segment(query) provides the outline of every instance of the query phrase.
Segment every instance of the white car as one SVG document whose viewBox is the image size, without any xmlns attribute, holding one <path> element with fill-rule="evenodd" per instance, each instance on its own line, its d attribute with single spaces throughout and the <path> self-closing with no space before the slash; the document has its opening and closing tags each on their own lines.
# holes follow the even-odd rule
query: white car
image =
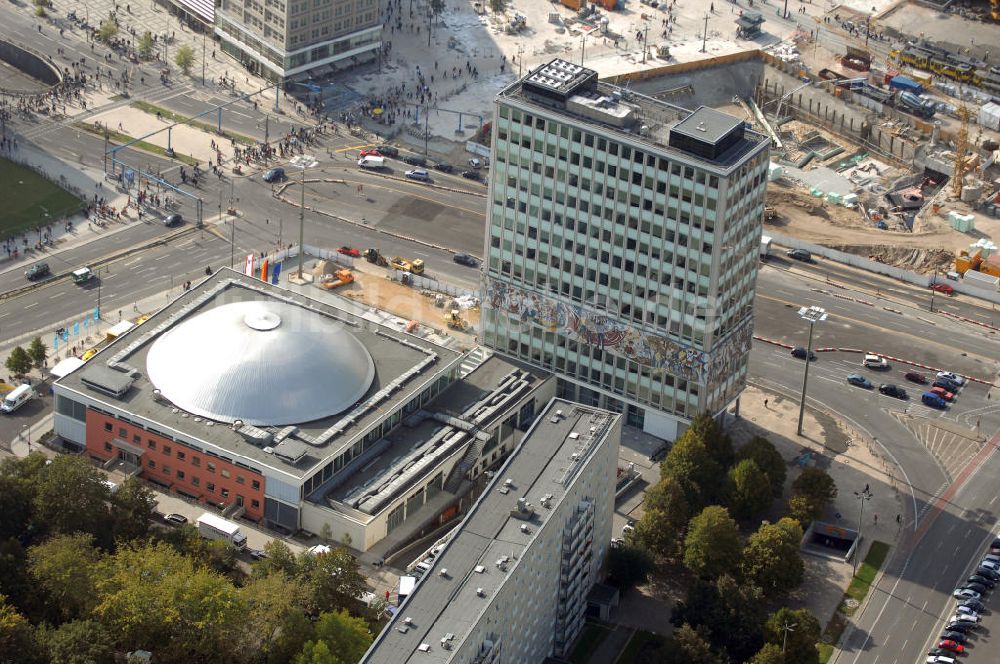
<svg viewBox="0 0 1000 664">
<path fill-rule="evenodd" d="M 957 588 L 953 593 L 953 597 L 961 599 L 981 599 L 981 595 L 977 592 L 968 588 Z"/>
<path fill-rule="evenodd" d="M 986 554 L 983 558 L 983 562 L 988 562 L 996 564 L 1000 564 L 1000 555 L 992 554 Z"/>
<path fill-rule="evenodd" d="M 980 564 L 980 567 L 996 572 L 1000 572 L 1000 565 L 996 562 L 989 560 L 984 559 Z"/>
<path fill-rule="evenodd" d="M 951 621 L 955 621 L 973 623 L 978 623 L 980 619 L 978 616 L 973 616 L 961 613 L 956 613 L 951 619 Z"/>
<path fill-rule="evenodd" d="M 955 664 L 956 660 L 951 657 L 939 655 L 929 655 L 926 659 L 926 664 Z"/>
<path fill-rule="evenodd" d="M 966 379 L 962 376 L 952 372 L 943 371 L 936 374 L 937 378 L 942 379 L 950 380 L 960 385 L 964 385 Z"/>
<path fill-rule="evenodd" d="M 971 607 L 960 605 L 956 607 L 956 614 L 960 614 L 972 616 L 978 619 L 979 617 L 978 613 L 971 608 Z"/>
</svg>

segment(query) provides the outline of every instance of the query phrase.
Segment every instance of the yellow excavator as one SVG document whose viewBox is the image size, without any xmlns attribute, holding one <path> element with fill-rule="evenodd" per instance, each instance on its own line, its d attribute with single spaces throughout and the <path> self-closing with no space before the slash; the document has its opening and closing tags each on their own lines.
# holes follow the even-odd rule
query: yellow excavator
<svg viewBox="0 0 1000 664">
<path fill-rule="evenodd" d="M 455 329 L 461 331 L 465 331 L 469 329 L 469 322 L 462 318 L 458 309 L 451 309 L 449 313 L 443 317 L 448 328 Z"/>
</svg>

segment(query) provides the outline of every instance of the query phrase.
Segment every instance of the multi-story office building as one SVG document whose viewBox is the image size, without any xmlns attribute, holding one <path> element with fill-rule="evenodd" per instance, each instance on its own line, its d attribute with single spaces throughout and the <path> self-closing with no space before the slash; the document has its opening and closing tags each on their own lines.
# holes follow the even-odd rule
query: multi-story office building
<svg viewBox="0 0 1000 664">
<path fill-rule="evenodd" d="M 488 229 L 485 242 L 484 344 L 559 374 L 562 397 L 626 413 L 628 422 L 663 438 L 674 439 L 693 415 L 706 409 L 716 414 L 738 397 L 744 385 L 752 335 L 752 312 L 768 161 L 768 139 L 746 128 L 741 120 L 706 107 L 691 111 L 599 81 L 596 72 L 556 58 L 500 92 L 496 102 Z"/>
<path fill-rule="evenodd" d="M 622 416 L 554 398 L 439 553 L 387 627 L 382 629 L 361 664 L 388 664 L 457 662 L 483 664 L 544 661 L 548 656 L 565 657 L 584 624 L 588 593 L 597 581 L 610 544 L 615 480 Z"/>
<path fill-rule="evenodd" d="M 273 80 L 293 79 L 300 75 L 338 68 L 374 58 L 381 44 L 381 23 L 378 0 L 223 0 L 215 13 L 215 32 L 221 39 L 223 51 L 237 58 L 255 72 Z"/>
</svg>

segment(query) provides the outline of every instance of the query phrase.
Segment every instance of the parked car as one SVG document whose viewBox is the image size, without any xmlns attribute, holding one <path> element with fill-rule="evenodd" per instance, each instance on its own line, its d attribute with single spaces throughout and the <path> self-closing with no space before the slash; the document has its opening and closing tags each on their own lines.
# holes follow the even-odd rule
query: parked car
<svg viewBox="0 0 1000 664">
<path fill-rule="evenodd" d="M 893 384 L 883 384 L 879 386 L 879 392 L 884 395 L 903 400 L 907 399 L 908 396 L 905 390 Z"/>
<path fill-rule="evenodd" d="M 188 522 L 188 518 L 183 515 L 176 513 L 170 513 L 163 518 L 169 523 L 176 525 L 182 525 Z"/>
<path fill-rule="evenodd" d="M 800 359 L 805 359 L 807 355 L 807 350 L 805 347 L 797 346 L 792 349 L 790 354 L 794 357 Z M 816 355 L 813 351 L 808 351 L 809 360 L 812 361 L 816 360 Z"/>
<path fill-rule="evenodd" d="M 275 167 L 266 171 L 263 176 L 263 181 L 267 183 L 279 182 L 284 180 L 286 176 L 284 169 L 279 167 Z"/>
<path fill-rule="evenodd" d="M 480 159 L 476 158 L 471 158 L 468 160 L 468 164 L 471 168 L 479 170 L 482 166 L 482 163 Z"/>
<path fill-rule="evenodd" d="M 396 158 L 399 156 L 399 152 L 396 147 L 389 145 L 385 144 L 377 147 L 377 151 L 382 155 L 386 157 Z"/>
<path fill-rule="evenodd" d="M 408 179 L 412 179 L 420 181 L 429 181 L 430 178 L 427 170 L 420 168 L 405 171 L 405 175 Z"/>
<path fill-rule="evenodd" d="M 414 166 L 422 167 L 426 166 L 426 160 L 424 157 L 417 155 L 408 155 L 403 157 L 402 161 L 407 164 Z"/>
<path fill-rule="evenodd" d="M 961 599 L 981 599 L 982 594 L 970 588 L 964 586 L 955 589 L 953 593 L 953 597 Z"/>
<path fill-rule="evenodd" d="M 966 380 L 964 376 L 951 372 L 943 371 L 936 374 L 937 378 L 940 379 L 950 380 L 959 385 L 963 385 Z"/>
<path fill-rule="evenodd" d="M 932 383 L 932 387 L 940 387 L 945 389 L 951 392 L 957 392 L 961 386 L 953 381 L 946 379 L 939 378 Z"/>
<path fill-rule="evenodd" d="M 966 615 L 979 616 L 979 612 L 974 610 L 970 607 L 959 604 L 955 609 L 956 614 L 962 614 Z"/>
<path fill-rule="evenodd" d="M 883 371 L 887 370 L 891 367 L 885 357 L 875 354 L 866 354 L 862 362 L 863 366 L 870 369 Z"/>
<path fill-rule="evenodd" d="M 962 622 L 973 625 L 978 625 L 979 621 L 978 617 L 957 613 L 951 617 L 950 622 Z"/>
<path fill-rule="evenodd" d="M 947 284 L 941 283 L 935 283 L 930 286 L 931 290 L 947 295 L 953 295 L 955 291 L 953 287 Z"/>
<path fill-rule="evenodd" d="M 50 275 L 50 268 L 48 264 L 44 262 L 34 264 L 25 271 L 25 276 L 30 282 L 44 277 Z"/>
<path fill-rule="evenodd" d="M 980 569 L 985 569 L 994 572 L 1000 573 L 1000 564 L 985 559 L 979 564 Z"/>
<path fill-rule="evenodd" d="M 955 664 L 955 660 L 953 656 L 935 655 L 928 655 L 926 660 L 926 664 Z"/>
<path fill-rule="evenodd" d="M 377 149 L 365 149 L 360 151 L 359 158 L 362 158 L 366 156 L 385 156 Z"/>
<path fill-rule="evenodd" d="M 455 169 L 451 164 L 445 163 L 435 163 L 433 166 L 434 169 L 444 173 L 452 173 Z"/>
<path fill-rule="evenodd" d="M 930 391 L 936 394 L 940 397 L 945 401 L 950 402 L 954 399 L 954 393 L 950 392 L 942 387 L 938 386 L 937 387 L 933 387 Z"/>
<path fill-rule="evenodd" d="M 903 376 L 907 380 L 919 384 L 927 384 L 927 379 L 923 374 L 916 372 L 908 372 Z"/>
<path fill-rule="evenodd" d="M 964 651 L 964 647 L 963 645 L 951 640 L 943 640 L 938 643 L 938 648 L 958 654 L 962 654 Z"/>
<path fill-rule="evenodd" d="M 181 214 L 175 214 L 170 215 L 165 218 L 163 222 L 166 227 L 171 227 L 179 225 L 183 223 L 183 218 Z"/>
<path fill-rule="evenodd" d="M 964 645 L 967 641 L 967 636 L 961 632 L 953 631 L 944 631 L 940 637 L 942 640 L 946 639 L 955 641 Z"/>
<path fill-rule="evenodd" d="M 786 252 L 786 256 L 792 259 L 808 263 L 812 263 L 812 257 L 810 252 L 806 250 L 802 249 L 792 249 Z"/>
<path fill-rule="evenodd" d="M 975 572 L 975 574 L 981 575 L 991 579 L 995 582 L 1000 582 L 1000 573 L 992 569 L 987 568 L 982 566 L 982 562 L 979 568 Z"/>
<path fill-rule="evenodd" d="M 250 557 L 255 560 L 260 560 L 264 559 L 268 557 L 266 552 L 261 549 L 247 548 L 246 550 Z"/>
<path fill-rule="evenodd" d="M 852 373 L 847 376 L 847 382 L 853 385 L 867 389 L 871 389 L 873 385 L 869 380 L 860 374 Z"/>
<path fill-rule="evenodd" d="M 462 177 L 467 179 L 474 180 L 481 183 L 481 178 L 478 172 L 473 170 L 466 170 L 461 173 Z"/>
<path fill-rule="evenodd" d="M 981 559 L 985 562 L 989 562 L 995 564 L 1000 564 L 1000 555 L 992 554 L 987 554 Z"/>
<path fill-rule="evenodd" d="M 1000 555 L 1000 537 L 993 540 L 990 546 L 990 554 Z"/>
<path fill-rule="evenodd" d="M 947 402 L 934 392 L 927 391 L 922 394 L 921 399 L 923 404 L 933 408 L 942 409 L 947 408 Z"/>
<path fill-rule="evenodd" d="M 459 264 L 471 267 L 478 267 L 478 262 L 476 258 L 468 254 L 458 253 L 453 256 L 453 261 Z"/>
<path fill-rule="evenodd" d="M 945 631 L 959 632 L 965 634 L 967 634 L 975 630 L 976 626 L 975 624 L 962 621 L 951 620 L 946 624 Z"/>
<path fill-rule="evenodd" d="M 361 252 L 359 249 L 348 246 L 341 246 L 336 250 L 341 254 L 352 257 L 361 257 Z"/>
<path fill-rule="evenodd" d="M 984 576 L 973 573 L 967 580 L 967 582 L 974 583 L 978 583 L 986 586 L 987 588 L 992 589 L 997 585 L 995 581 Z"/>
<path fill-rule="evenodd" d="M 964 588 L 978 593 L 981 597 L 986 595 L 988 588 L 983 584 L 975 582 L 967 581 L 961 586 Z"/>
<path fill-rule="evenodd" d="M 958 603 L 959 606 L 965 606 L 970 608 L 977 612 L 981 612 L 985 609 L 985 605 L 979 600 L 969 599 L 967 600 L 963 600 Z"/>
</svg>

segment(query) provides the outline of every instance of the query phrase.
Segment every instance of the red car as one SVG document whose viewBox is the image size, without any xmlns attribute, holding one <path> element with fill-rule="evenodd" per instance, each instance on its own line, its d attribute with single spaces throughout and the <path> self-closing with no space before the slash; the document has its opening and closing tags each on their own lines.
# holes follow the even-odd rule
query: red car
<svg viewBox="0 0 1000 664">
<path fill-rule="evenodd" d="M 938 643 L 938 648 L 956 653 L 957 654 L 962 654 L 964 651 L 964 646 L 952 640 L 944 640 Z"/>
<path fill-rule="evenodd" d="M 930 286 L 931 289 L 937 292 L 947 295 L 953 295 L 955 291 L 953 287 L 947 284 L 941 283 L 935 283 Z"/>
<path fill-rule="evenodd" d="M 916 372 L 907 372 L 904 376 L 905 379 L 912 382 L 920 384 L 927 384 L 927 379 L 923 374 Z"/>
<path fill-rule="evenodd" d="M 354 248 L 347 246 L 342 246 L 337 249 L 338 253 L 352 257 L 360 257 L 361 253 L 359 249 Z"/>
<path fill-rule="evenodd" d="M 360 151 L 359 158 L 362 158 L 366 156 L 382 156 L 377 149 L 368 149 Z"/>
<path fill-rule="evenodd" d="M 954 394 L 941 387 L 933 387 L 930 391 L 938 395 L 946 401 L 950 402 L 954 399 Z"/>
</svg>

